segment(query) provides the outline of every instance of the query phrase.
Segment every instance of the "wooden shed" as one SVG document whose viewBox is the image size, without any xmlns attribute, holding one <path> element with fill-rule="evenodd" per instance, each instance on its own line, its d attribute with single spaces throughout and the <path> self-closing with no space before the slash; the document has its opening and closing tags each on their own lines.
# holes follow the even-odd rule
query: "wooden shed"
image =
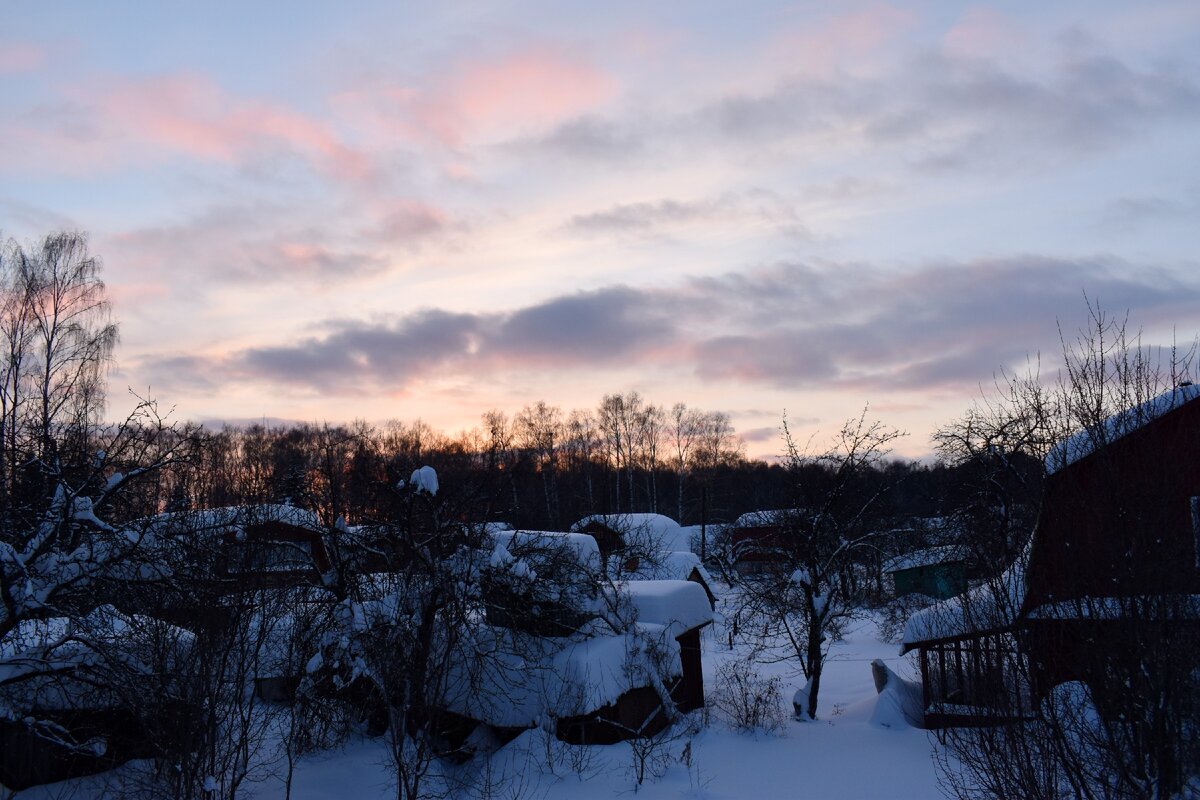
<svg viewBox="0 0 1200 800">
<path fill-rule="evenodd" d="M 946 599 L 960 594 L 967 589 L 966 561 L 961 548 L 952 545 L 924 549 L 890 559 L 883 567 L 883 572 L 892 576 L 895 597 L 901 597 L 910 594 L 920 594 L 936 599 Z"/>
</svg>

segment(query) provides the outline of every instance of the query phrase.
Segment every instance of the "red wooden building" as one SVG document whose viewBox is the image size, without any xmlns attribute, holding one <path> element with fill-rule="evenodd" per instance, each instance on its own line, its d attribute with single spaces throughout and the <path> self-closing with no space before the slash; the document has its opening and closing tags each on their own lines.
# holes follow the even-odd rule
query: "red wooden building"
<svg viewBox="0 0 1200 800">
<path fill-rule="evenodd" d="M 1041 517 L 1025 557 L 999 580 L 919 613 L 906 626 L 903 651 L 919 651 L 928 725 L 933 727 L 994 722 L 1018 716 L 1063 683 L 1074 681 L 1087 685 L 1102 714 L 1120 717 L 1139 701 L 1128 679 L 1151 646 L 1170 640 L 1195 643 L 1200 617 L 1200 389 L 1187 383 L 1070 438 L 1050 453 Z"/>
</svg>

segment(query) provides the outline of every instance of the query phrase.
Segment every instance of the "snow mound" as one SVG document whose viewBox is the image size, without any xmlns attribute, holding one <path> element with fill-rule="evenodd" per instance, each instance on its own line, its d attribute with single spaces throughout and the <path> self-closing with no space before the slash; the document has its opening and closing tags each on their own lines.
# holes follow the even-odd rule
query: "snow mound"
<svg viewBox="0 0 1200 800">
<path fill-rule="evenodd" d="M 923 727 L 923 691 L 920 684 L 904 680 L 877 658 L 872 664 L 873 671 L 884 676 L 886 681 L 879 694 L 870 721 L 870 725 L 896 730 L 901 730 L 911 727 Z"/>
</svg>

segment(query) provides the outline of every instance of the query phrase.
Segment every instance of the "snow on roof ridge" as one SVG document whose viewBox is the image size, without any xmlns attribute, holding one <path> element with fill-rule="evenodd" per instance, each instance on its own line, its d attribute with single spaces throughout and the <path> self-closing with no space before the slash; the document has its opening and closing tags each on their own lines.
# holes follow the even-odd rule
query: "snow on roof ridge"
<svg viewBox="0 0 1200 800">
<path fill-rule="evenodd" d="M 653 512 L 623 512 L 607 514 L 594 514 L 586 516 L 575 523 L 571 527 L 572 531 L 579 531 L 587 525 L 593 522 L 599 522 L 605 525 L 615 525 L 624 527 L 643 526 L 649 526 L 677 528 L 681 525 L 672 518 L 664 514 Z"/>
<path fill-rule="evenodd" d="M 572 550 L 579 564 L 591 569 L 599 569 L 601 561 L 599 548 L 594 537 L 586 533 L 553 531 L 515 530 L 491 530 L 486 533 L 492 540 L 493 548 L 499 546 L 512 550 L 514 541 L 517 547 L 524 546 L 536 548 L 547 548 L 561 546 Z"/>
<path fill-rule="evenodd" d="M 1185 382 L 1174 388 L 1166 391 L 1149 400 L 1112 415 L 1097 425 L 1090 426 L 1069 436 L 1053 448 L 1047 456 L 1045 463 L 1047 474 L 1052 474 L 1075 463 L 1106 445 L 1116 441 L 1143 427 L 1150 422 L 1200 397 L 1200 386 Z"/>
<path fill-rule="evenodd" d="M 890 572 L 964 560 L 968 553 L 964 546 L 953 544 L 918 549 L 889 559 L 884 563 L 882 568 L 883 572 Z"/>
</svg>

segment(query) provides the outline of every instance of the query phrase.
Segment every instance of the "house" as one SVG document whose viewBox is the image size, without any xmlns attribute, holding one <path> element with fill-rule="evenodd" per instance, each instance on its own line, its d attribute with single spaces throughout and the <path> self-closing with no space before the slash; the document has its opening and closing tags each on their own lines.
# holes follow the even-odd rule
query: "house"
<svg viewBox="0 0 1200 800">
<path fill-rule="evenodd" d="M 936 599 L 948 599 L 967 590 L 966 560 L 962 548 L 950 545 L 919 550 L 896 557 L 884 563 L 882 571 L 892 577 L 895 597 L 902 597 L 909 594 L 920 594 Z"/>
<path fill-rule="evenodd" d="M 708 595 L 700 584 L 684 580 L 631 580 L 617 584 L 599 580 L 599 545 L 587 534 L 525 531 L 494 531 L 492 552 L 488 555 L 484 591 L 486 622 L 464 633 L 472 651 L 491 654 L 486 667 L 466 658 L 456 660 L 445 705 L 456 730 L 447 743 L 452 750 L 469 747 L 469 740 L 506 741 L 524 730 L 551 721 L 557 739 L 576 744 L 605 744 L 655 734 L 669 725 L 674 713 L 702 708 L 704 701 L 699 633 L 714 617 Z"/>
<path fill-rule="evenodd" d="M 0 787 L 15 791 L 110 770 L 132 759 L 158 757 L 164 748 L 184 748 L 199 713 L 172 670 L 153 671 L 149 665 L 172 666 L 187 658 L 197 639 L 194 634 L 158 620 L 123 613 L 112 606 L 101 606 L 78 618 L 55 617 L 23 621 L 5 640 L 3 653 L 9 669 L 0 682 L 0 705 L 6 712 L 0 720 Z M 146 673 L 133 685 L 121 666 L 127 663 L 144 666 Z M 120 661 L 111 657 L 119 649 Z M 33 675 L 20 675 L 28 667 Z"/>
<path fill-rule="evenodd" d="M 787 545 L 789 530 L 802 513 L 796 509 L 756 510 L 743 514 L 736 519 L 730 531 L 731 554 L 735 569 L 742 575 L 750 575 L 765 571 L 774 563 L 786 559 L 785 549 Z"/>
<path fill-rule="evenodd" d="M 689 532 L 668 516 L 655 513 L 619 513 L 615 514 L 599 514 L 585 517 L 570 527 L 572 531 L 591 535 L 596 541 L 604 558 L 615 552 L 631 549 L 635 558 L 647 550 L 663 552 L 690 551 Z"/>
<path fill-rule="evenodd" d="M 1131 670 L 1127 660 L 1142 657 L 1144 642 L 1137 638 L 1152 620 L 1154 642 L 1189 639 L 1179 634 L 1200 628 L 1200 468 L 1200 389 L 1187 383 L 1117 415 L 1064 441 L 1049 454 L 1043 506 L 1036 530 L 1024 556 L 996 580 L 916 614 L 906 625 L 902 652 L 919 652 L 927 726 L 977 725 L 1017 718 L 1063 683 L 1080 681 L 1089 687 L 1102 715 L 1129 719 L 1136 691 L 1121 678 Z"/>
<path fill-rule="evenodd" d="M 682 526 L 666 515 L 651 513 L 621 513 L 585 517 L 572 526 L 572 530 L 593 536 L 600 547 L 601 557 L 606 560 L 609 554 L 620 551 L 624 556 L 618 570 L 620 577 L 633 580 L 646 579 L 688 580 L 701 585 L 714 609 L 717 601 L 714 581 L 693 550 L 693 543 L 702 533 L 697 526 Z M 607 542 L 607 552 L 601 542 Z"/>
<path fill-rule="evenodd" d="M 601 571 L 601 555 L 596 541 L 588 534 L 544 531 L 491 530 L 486 540 L 491 546 L 483 572 L 483 600 L 488 624 L 546 637 L 571 635 L 601 612 L 599 578 Z"/>
<path fill-rule="evenodd" d="M 160 757 L 164 748 L 184 748 L 200 712 L 178 670 L 214 635 L 218 636 L 237 612 L 236 597 L 250 593 L 283 593 L 272 617 L 257 609 L 245 623 L 256 632 L 260 648 L 253 677 L 260 697 L 290 700 L 305 660 L 286 645 L 296 631 L 295 622 L 310 591 L 319 591 L 331 564 L 321 524 L 314 514 L 287 505 L 257 505 L 164 514 L 131 522 L 120 533 L 139 547 L 95 584 L 94 605 L 71 619 L 52 617 L 31 623 L 5 637 L 5 661 L 49 665 L 45 675 L 10 675 L 0 683 L 0 705 L 21 714 L 0 722 L 0 783 L 14 789 L 105 771 L 134 758 Z M 134 693 L 125 682 L 131 665 L 145 671 L 145 680 Z"/>
<path fill-rule="evenodd" d="M 325 538 L 328 530 L 314 513 L 290 505 L 265 504 L 230 507 L 164 514 L 129 525 L 143 536 L 143 547 L 156 563 L 169 565 L 175 577 L 199 591 L 219 594 L 307 585 L 319 585 L 331 568 L 331 561 Z"/>
</svg>

